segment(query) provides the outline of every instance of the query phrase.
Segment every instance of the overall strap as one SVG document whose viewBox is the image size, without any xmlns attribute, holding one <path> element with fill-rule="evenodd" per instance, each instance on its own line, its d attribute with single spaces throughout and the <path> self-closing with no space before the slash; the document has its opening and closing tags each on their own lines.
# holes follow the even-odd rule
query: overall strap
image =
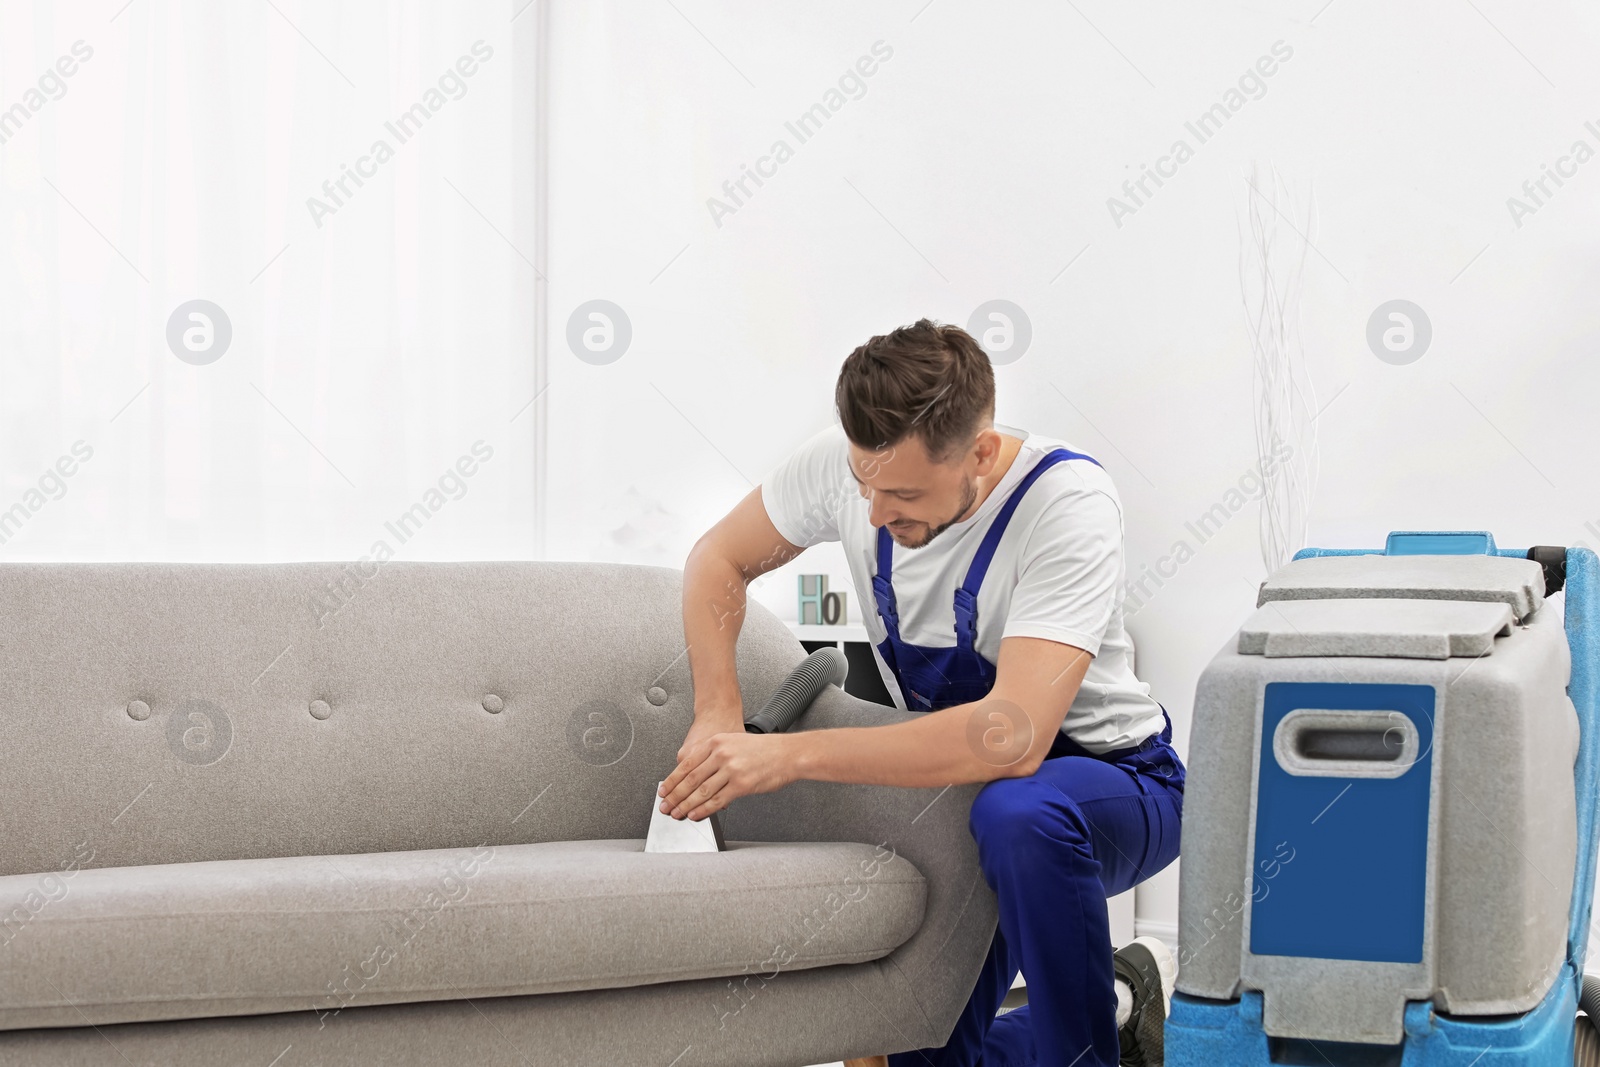
<svg viewBox="0 0 1600 1067">
<path fill-rule="evenodd" d="M 956 590 L 954 597 L 955 626 L 958 646 L 973 648 L 976 640 L 977 595 L 999 543 L 1013 514 L 1025 493 L 1044 471 L 1057 463 L 1075 459 L 1084 459 L 1101 466 L 1093 457 L 1058 447 L 1042 457 L 1011 493 L 987 531 L 969 568 L 961 587 Z"/>
<path fill-rule="evenodd" d="M 892 555 L 893 542 L 886 526 L 879 526 L 877 532 L 877 565 L 872 584 L 876 605 L 890 635 L 898 640 L 899 634 L 897 607 L 891 579 Z"/>
<path fill-rule="evenodd" d="M 878 647 L 884 661 L 903 689 L 905 685 L 899 668 L 896 647 L 901 641 L 898 620 L 897 606 L 891 580 L 892 548 L 893 543 L 886 527 L 879 527 L 877 543 L 877 571 L 872 580 L 874 598 L 880 616 L 884 622 L 887 637 Z"/>
</svg>

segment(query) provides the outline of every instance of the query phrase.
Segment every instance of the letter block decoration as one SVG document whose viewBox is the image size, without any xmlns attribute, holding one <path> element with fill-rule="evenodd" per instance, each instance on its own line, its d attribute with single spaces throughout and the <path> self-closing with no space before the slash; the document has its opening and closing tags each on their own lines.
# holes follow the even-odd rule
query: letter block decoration
<svg viewBox="0 0 1600 1067">
<path fill-rule="evenodd" d="M 803 575 L 798 575 L 798 602 L 797 619 L 802 624 L 845 625 L 848 621 L 847 594 L 839 592 L 829 592 L 827 588 L 828 579 L 826 575 Z"/>
</svg>

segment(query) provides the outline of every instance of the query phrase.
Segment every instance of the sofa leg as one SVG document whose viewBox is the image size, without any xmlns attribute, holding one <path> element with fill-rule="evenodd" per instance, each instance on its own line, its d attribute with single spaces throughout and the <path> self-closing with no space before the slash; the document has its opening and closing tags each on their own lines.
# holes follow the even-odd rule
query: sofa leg
<svg viewBox="0 0 1600 1067">
<path fill-rule="evenodd" d="M 877 1056 L 851 1059 L 844 1061 L 844 1067 L 887 1067 L 887 1057 L 884 1055 Z"/>
</svg>

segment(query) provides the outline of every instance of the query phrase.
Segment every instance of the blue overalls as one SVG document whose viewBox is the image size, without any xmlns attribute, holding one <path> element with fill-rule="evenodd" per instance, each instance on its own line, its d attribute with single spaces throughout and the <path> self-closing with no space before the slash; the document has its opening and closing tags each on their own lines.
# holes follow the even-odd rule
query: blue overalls
<svg viewBox="0 0 1600 1067">
<path fill-rule="evenodd" d="M 1171 724 L 1163 706 L 1163 730 L 1138 746 L 1096 756 L 1059 732 L 1040 770 L 1025 778 L 1002 778 L 986 783 L 973 801 L 969 821 L 985 879 L 998 897 L 1000 923 L 969 1000 L 945 1046 L 889 1055 L 892 1067 L 1116 1067 L 1119 1055 L 1111 941 L 1106 901 L 1166 867 L 1178 853 L 1185 769 L 1171 746 Z M 1013 490 L 991 524 L 955 596 L 955 646 L 915 646 L 902 640 L 891 576 L 893 542 L 886 527 L 879 527 L 874 598 L 888 634 L 877 650 L 895 675 L 911 711 L 930 711 L 983 699 L 993 687 L 997 669 L 976 651 L 977 594 L 996 549 L 1021 498 L 1042 473 L 1055 463 L 1094 458 L 1059 448 L 1045 455 Z M 998 1018 L 994 1017 L 1020 969 L 1026 975 L 1029 1003 Z"/>
</svg>

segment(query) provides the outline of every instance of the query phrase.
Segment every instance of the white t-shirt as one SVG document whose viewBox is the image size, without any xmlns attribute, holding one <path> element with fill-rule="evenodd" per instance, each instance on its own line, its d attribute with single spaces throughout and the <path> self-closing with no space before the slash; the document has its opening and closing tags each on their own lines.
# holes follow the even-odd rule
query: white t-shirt
<svg viewBox="0 0 1600 1067">
<path fill-rule="evenodd" d="M 1093 462 L 1074 459 L 1048 467 L 1022 497 L 1001 538 L 978 593 L 976 650 L 996 666 L 1003 637 L 1022 636 L 1058 641 L 1089 651 L 1094 658 L 1061 727 L 1068 737 L 1093 753 L 1103 753 L 1136 745 L 1163 729 L 1162 708 L 1132 671 L 1123 619 L 1124 579 L 1123 525 L 1119 499 L 1109 473 Z M 876 568 L 877 528 L 869 524 L 869 504 L 849 470 L 848 438 L 836 423 L 809 439 L 762 483 L 763 502 L 776 529 L 791 543 L 805 548 L 826 541 L 841 541 L 880 672 L 898 707 L 908 705 L 876 646 L 888 636 L 871 591 Z M 923 548 L 909 549 L 893 542 L 891 574 L 903 640 L 917 646 L 955 646 L 953 597 L 993 520 L 1012 491 L 1045 454 L 1058 447 L 1080 452 L 1063 441 L 996 424 L 997 430 L 1023 440 L 1019 452 L 1004 475 L 972 516 L 945 529 Z"/>
</svg>

